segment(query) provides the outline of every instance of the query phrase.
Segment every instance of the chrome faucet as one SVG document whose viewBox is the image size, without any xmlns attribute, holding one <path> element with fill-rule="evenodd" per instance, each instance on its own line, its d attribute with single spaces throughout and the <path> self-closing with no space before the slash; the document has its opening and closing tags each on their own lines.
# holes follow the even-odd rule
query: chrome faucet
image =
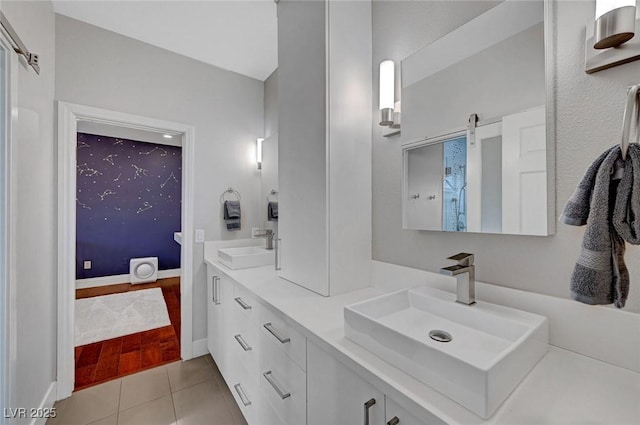
<svg viewBox="0 0 640 425">
<path fill-rule="evenodd" d="M 439 273 L 449 276 L 455 276 L 457 283 L 457 297 L 456 302 L 468 305 L 472 305 L 475 304 L 475 274 L 474 255 L 469 253 L 460 253 L 447 258 L 448 259 L 456 261 L 457 264 L 449 267 L 441 268 Z"/>
<path fill-rule="evenodd" d="M 273 242 L 274 238 L 274 234 L 272 229 L 266 229 L 263 233 L 255 234 L 256 237 L 265 237 L 266 241 L 266 245 L 265 249 L 270 250 L 274 249 Z"/>
</svg>

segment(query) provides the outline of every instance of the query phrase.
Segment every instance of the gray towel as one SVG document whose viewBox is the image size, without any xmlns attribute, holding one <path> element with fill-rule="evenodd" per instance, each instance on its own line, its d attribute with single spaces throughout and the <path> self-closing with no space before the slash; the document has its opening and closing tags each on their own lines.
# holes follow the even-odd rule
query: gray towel
<svg viewBox="0 0 640 425">
<path fill-rule="evenodd" d="M 223 211 L 224 209 L 224 219 L 226 224 L 227 230 L 233 231 L 241 229 L 241 210 L 239 201 L 225 201 Z"/>
<path fill-rule="evenodd" d="M 278 202 L 273 201 L 269 201 L 271 202 L 268 202 L 268 221 L 278 221 Z"/>
<path fill-rule="evenodd" d="M 626 242 L 636 245 L 640 245 L 640 145 L 636 144 L 630 144 L 628 150 L 627 159 L 624 164 L 624 171 L 618 187 L 615 207 L 613 215 L 613 224 L 617 232 Z"/>
<path fill-rule="evenodd" d="M 626 190 L 618 187 L 620 182 L 611 178 L 613 174 L 621 164 L 620 146 L 615 146 L 601 155 L 589 168 L 565 207 L 561 219 L 564 223 L 578 226 L 586 224 L 586 228 L 579 258 L 571 277 L 570 292 L 573 299 L 588 304 L 612 304 L 621 309 L 624 305 L 628 294 L 629 276 L 624 260 L 625 247 L 623 238 L 617 232 L 613 223 L 614 209 L 627 208 L 622 204 L 624 196 L 618 195 L 619 189 Z M 634 161 L 629 160 L 625 162 L 624 178 L 630 178 L 628 171 Z"/>
</svg>

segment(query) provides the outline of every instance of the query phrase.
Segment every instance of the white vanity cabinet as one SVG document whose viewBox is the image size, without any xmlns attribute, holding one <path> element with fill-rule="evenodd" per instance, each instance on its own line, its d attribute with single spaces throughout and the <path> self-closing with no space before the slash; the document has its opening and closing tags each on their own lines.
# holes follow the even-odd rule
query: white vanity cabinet
<svg viewBox="0 0 640 425">
<path fill-rule="evenodd" d="M 258 367 L 260 352 L 259 336 L 255 324 L 255 317 L 258 313 L 259 304 L 253 295 L 235 282 L 230 281 L 233 291 L 232 301 L 227 312 L 230 332 L 226 335 L 229 348 L 229 356 L 232 366 L 228 368 L 227 374 L 223 375 L 237 403 L 249 423 L 253 422 L 261 415 L 261 407 L 259 390 Z"/>
<path fill-rule="evenodd" d="M 233 280 L 216 267 L 207 266 L 208 278 L 208 348 L 235 400 L 250 425 L 304 425 L 306 421 L 306 337 L 288 320 L 281 313 L 262 303 L 252 292 Z"/>
<path fill-rule="evenodd" d="M 371 55 L 371 2 L 330 0 L 316 1 L 280 0 L 278 4 L 278 93 L 279 131 L 278 174 L 279 202 L 278 239 L 280 276 L 324 296 L 335 295 L 370 285 L 371 197 L 371 88 L 372 84 Z"/>
<path fill-rule="evenodd" d="M 233 291 L 233 283 L 230 278 L 209 265 L 207 268 L 207 347 L 212 356 L 216 359 L 216 363 L 223 374 L 231 365 L 228 340 L 231 332 L 230 327 L 231 323 L 228 312 L 231 306 Z"/>
<path fill-rule="evenodd" d="M 345 424 L 363 424 L 368 425 L 383 424 L 385 417 L 384 394 L 359 376 L 347 368 L 326 352 L 313 343 L 308 342 L 308 425 Z"/>
<path fill-rule="evenodd" d="M 307 367 L 308 389 L 308 425 L 344 424 L 387 425 L 436 425 L 445 424 L 440 419 L 426 412 L 418 417 L 379 390 L 373 385 L 344 365 L 313 342 L 309 342 L 307 347 L 308 359 Z"/>
</svg>

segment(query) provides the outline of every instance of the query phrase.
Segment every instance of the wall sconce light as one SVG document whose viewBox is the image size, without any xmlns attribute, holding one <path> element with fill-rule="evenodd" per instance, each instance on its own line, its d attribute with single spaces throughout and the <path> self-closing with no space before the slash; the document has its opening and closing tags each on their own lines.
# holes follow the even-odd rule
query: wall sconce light
<svg viewBox="0 0 640 425">
<path fill-rule="evenodd" d="M 636 0 L 596 0 L 596 9 L 594 33 L 594 43 L 593 47 L 596 49 L 605 49 L 619 46 L 634 37 L 635 30 Z"/>
<path fill-rule="evenodd" d="M 265 138 L 258 138 L 256 141 L 256 157 L 257 169 L 261 171 L 262 161 L 262 147 L 264 139 Z"/>
<path fill-rule="evenodd" d="M 395 102 L 395 63 L 391 60 L 383 60 L 379 66 L 379 98 L 380 120 L 379 125 L 387 127 L 393 130 L 382 135 L 387 137 L 399 133 L 400 123 L 400 102 Z"/>
<path fill-rule="evenodd" d="M 620 65 L 640 59 L 640 37 L 633 37 L 640 29 L 640 21 L 636 20 L 636 0 L 595 0 L 596 11 L 592 38 L 587 30 L 585 70 L 588 74 Z"/>
<path fill-rule="evenodd" d="M 380 63 L 379 88 L 379 108 L 381 112 L 381 120 L 379 124 L 382 126 L 389 126 L 393 124 L 394 95 L 395 85 L 395 65 L 393 61 L 389 60 L 385 60 Z"/>
</svg>

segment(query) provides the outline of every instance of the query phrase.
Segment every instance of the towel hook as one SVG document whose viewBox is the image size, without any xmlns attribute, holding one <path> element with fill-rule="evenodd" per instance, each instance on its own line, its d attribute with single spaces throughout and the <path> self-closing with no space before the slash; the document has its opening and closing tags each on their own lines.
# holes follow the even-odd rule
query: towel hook
<svg viewBox="0 0 640 425">
<path fill-rule="evenodd" d="M 621 144 L 621 149 L 622 159 L 626 160 L 628 150 L 630 142 L 632 118 L 633 112 L 635 111 L 635 137 L 637 143 L 640 133 L 638 128 L 640 116 L 640 109 L 638 103 L 638 95 L 640 91 L 640 84 L 636 84 L 628 89 L 627 101 L 625 107 L 623 123 L 623 128 Z"/>
<path fill-rule="evenodd" d="M 220 203 L 223 204 L 226 200 L 225 201 L 225 196 L 227 193 L 235 195 L 237 201 L 239 201 L 241 200 L 241 196 L 239 192 L 231 187 L 228 188 L 228 189 L 223 192 L 220 196 Z"/>
<path fill-rule="evenodd" d="M 272 189 L 268 195 L 267 194 L 267 198 L 266 196 L 267 201 L 271 201 L 271 197 L 274 196 L 274 197 L 277 196 L 278 193 L 279 192 L 273 189 Z"/>
</svg>

